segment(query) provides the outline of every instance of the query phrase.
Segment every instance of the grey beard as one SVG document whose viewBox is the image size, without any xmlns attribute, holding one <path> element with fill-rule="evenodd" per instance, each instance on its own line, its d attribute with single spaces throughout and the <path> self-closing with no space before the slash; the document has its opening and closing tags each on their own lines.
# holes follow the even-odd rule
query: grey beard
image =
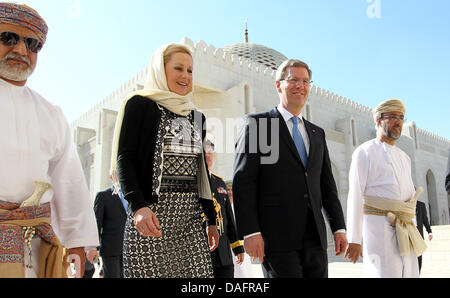
<svg viewBox="0 0 450 298">
<path fill-rule="evenodd" d="M 389 139 L 393 140 L 397 140 L 401 137 L 401 133 L 398 135 L 394 135 L 394 133 L 390 131 L 389 132 L 388 125 L 385 123 L 383 123 L 383 129 L 385 136 Z"/>
<path fill-rule="evenodd" d="M 29 78 L 34 71 L 35 66 L 32 66 L 28 58 L 13 53 L 8 55 L 4 58 L 5 59 L 0 60 L 0 76 L 6 79 L 13 81 L 19 81 L 17 82 L 25 81 Z M 6 61 L 11 58 L 17 58 L 27 62 L 28 66 L 25 70 L 21 70 L 15 67 L 12 67 L 6 63 Z"/>
</svg>

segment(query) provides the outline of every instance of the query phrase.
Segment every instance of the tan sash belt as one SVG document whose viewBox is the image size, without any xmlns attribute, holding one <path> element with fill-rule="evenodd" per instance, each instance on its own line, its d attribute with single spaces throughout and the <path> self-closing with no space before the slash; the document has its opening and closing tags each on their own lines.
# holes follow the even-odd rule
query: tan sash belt
<svg viewBox="0 0 450 298">
<path fill-rule="evenodd" d="M 391 225 L 396 228 L 396 234 L 401 256 L 405 256 L 410 255 L 412 251 L 416 252 L 417 256 L 421 256 L 426 250 L 427 246 L 412 220 L 415 216 L 415 211 L 418 198 L 423 191 L 422 187 L 416 191 L 416 193 L 412 200 L 406 202 L 396 201 L 375 197 L 365 197 L 364 213 L 371 215 L 386 216 Z"/>
</svg>

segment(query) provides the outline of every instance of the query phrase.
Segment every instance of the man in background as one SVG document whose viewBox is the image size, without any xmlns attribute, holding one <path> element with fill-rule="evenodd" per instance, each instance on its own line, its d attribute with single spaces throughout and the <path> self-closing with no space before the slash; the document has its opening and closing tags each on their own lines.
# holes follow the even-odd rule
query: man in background
<svg viewBox="0 0 450 298">
<path fill-rule="evenodd" d="M 450 153 L 449 151 L 449 156 L 447 166 L 447 173 L 445 182 L 445 186 L 448 194 L 450 195 Z"/>
<path fill-rule="evenodd" d="M 217 215 L 218 215 L 217 226 L 220 235 L 218 248 L 211 253 L 214 275 L 215 278 L 234 278 L 234 269 L 233 258 L 231 249 L 237 258 L 237 264 L 242 265 L 245 255 L 242 241 L 239 239 L 236 228 L 234 216 L 232 209 L 230 200 L 227 192 L 227 188 L 223 178 L 211 172 L 215 157 L 215 153 L 214 151 L 215 145 L 211 139 L 212 139 L 211 135 L 206 141 L 205 146 L 205 157 L 208 168 L 210 172 L 211 178 L 212 193 Z"/>
<path fill-rule="evenodd" d="M 417 228 L 423 239 L 424 237 L 423 229 L 425 225 L 425 227 L 427 231 L 429 240 L 430 242 L 433 238 L 432 230 L 430 226 L 427 214 L 426 204 L 418 200 L 417 204 L 416 209 L 416 214 Z M 418 256 L 419 269 L 419 273 L 420 275 L 422 264 L 422 256 Z"/>
<path fill-rule="evenodd" d="M 113 186 L 112 186 L 98 193 L 97 194 L 94 203 L 94 209 L 97 221 L 98 231 L 100 238 L 100 256 L 102 257 L 104 278 L 123 278 L 123 244 L 124 232 L 127 215 L 128 203 L 121 195 L 115 194 Z M 99 257 L 99 252 L 95 249 L 88 251 L 87 257 L 88 261 L 93 264 L 95 259 Z"/>
</svg>

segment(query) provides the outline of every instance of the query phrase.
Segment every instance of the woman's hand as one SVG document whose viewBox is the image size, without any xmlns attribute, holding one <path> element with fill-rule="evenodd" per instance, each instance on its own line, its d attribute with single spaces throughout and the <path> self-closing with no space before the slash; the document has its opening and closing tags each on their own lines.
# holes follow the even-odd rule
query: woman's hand
<svg viewBox="0 0 450 298">
<path fill-rule="evenodd" d="M 215 225 L 212 225 L 207 227 L 208 242 L 209 246 L 211 252 L 215 250 L 218 246 L 219 242 L 219 234 Z"/>
<path fill-rule="evenodd" d="M 162 237 L 161 228 L 158 220 L 154 212 L 148 207 L 145 207 L 138 210 L 134 215 L 134 223 L 137 230 L 142 236 L 147 237 L 158 237 L 156 238 Z"/>
</svg>

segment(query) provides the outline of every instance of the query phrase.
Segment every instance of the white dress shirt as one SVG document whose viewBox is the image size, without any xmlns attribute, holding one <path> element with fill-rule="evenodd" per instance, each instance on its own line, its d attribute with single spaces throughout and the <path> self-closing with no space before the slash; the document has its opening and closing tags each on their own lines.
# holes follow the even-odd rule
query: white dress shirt
<svg viewBox="0 0 450 298">
<path fill-rule="evenodd" d="M 309 157 L 310 144 L 309 137 L 307 133 L 305 125 L 303 119 L 302 113 L 301 113 L 296 117 L 299 119 L 298 124 L 298 128 L 302 136 L 306 149 L 306 151 Z M 285 121 L 291 136 L 292 138 L 293 134 L 292 135 L 293 128 L 293 121 L 291 118 L 295 116 L 288 111 L 280 104 L 279 104 L 277 108 L 280 113 Z"/>
</svg>

